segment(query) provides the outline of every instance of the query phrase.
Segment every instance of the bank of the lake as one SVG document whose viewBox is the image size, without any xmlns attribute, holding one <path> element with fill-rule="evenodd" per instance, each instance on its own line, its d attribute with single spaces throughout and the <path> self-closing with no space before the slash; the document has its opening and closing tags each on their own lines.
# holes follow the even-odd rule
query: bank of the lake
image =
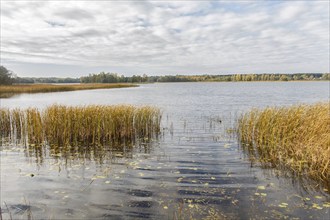
<svg viewBox="0 0 330 220">
<path fill-rule="evenodd" d="M 11 96 L 16 94 L 27 93 L 40 93 L 57 92 L 72 91 L 81 90 L 104 89 L 123 88 L 130 87 L 134 87 L 139 86 L 135 84 L 123 83 L 114 83 L 112 84 L 27 84 L 5 85 L 1 85 L 0 88 L 0 98 L 10 97 Z"/>
</svg>

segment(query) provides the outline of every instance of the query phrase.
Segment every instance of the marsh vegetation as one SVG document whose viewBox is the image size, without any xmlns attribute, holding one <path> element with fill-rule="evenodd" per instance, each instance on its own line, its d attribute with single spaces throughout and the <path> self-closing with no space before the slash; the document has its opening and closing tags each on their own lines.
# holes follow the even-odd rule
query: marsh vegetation
<svg viewBox="0 0 330 220">
<path fill-rule="evenodd" d="M 121 84 L 64 84 L 60 85 L 50 84 L 24 84 L 10 85 L 6 85 L 0 86 L 0 98 L 4 98 L 9 97 L 16 94 L 25 93 L 38 93 L 57 92 L 72 91 L 81 90 L 102 89 L 123 88 L 130 87 L 134 87 L 138 85 L 129 84 L 125 84 L 123 83 Z"/>
<path fill-rule="evenodd" d="M 41 111 L 36 108 L 20 109 L 0 109 L 0 131 L 2 143 L 8 143 L 28 145 L 28 144 L 39 145 L 46 144 L 66 147 L 70 146 L 109 145 L 109 146 L 128 143 L 140 138 L 146 139 L 151 138 L 160 131 L 161 111 L 157 108 L 147 106 L 137 107 L 129 105 L 106 106 L 98 105 L 71 107 L 60 105 L 52 105 Z"/>
<path fill-rule="evenodd" d="M 250 158 L 258 160 L 266 167 L 283 167 L 288 169 L 296 175 L 306 175 L 317 181 L 325 183 L 329 186 L 330 174 L 330 107 L 328 103 L 320 103 L 311 105 L 301 105 L 286 107 L 271 107 L 263 109 L 255 109 L 241 116 L 238 122 L 238 134 L 243 147 L 250 154 Z"/>
</svg>

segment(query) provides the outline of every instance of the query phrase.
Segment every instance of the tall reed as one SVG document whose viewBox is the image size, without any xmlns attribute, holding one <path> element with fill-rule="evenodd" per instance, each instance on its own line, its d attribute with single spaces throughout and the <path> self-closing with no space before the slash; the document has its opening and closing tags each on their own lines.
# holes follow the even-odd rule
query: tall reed
<svg viewBox="0 0 330 220">
<path fill-rule="evenodd" d="M 300 105 L 288 107 L 272 107 L 261 110 L 255 109 L 241 116 L 238 122 L 238 135 L 243 147 L 248 150 L 251 156 L 257 158 L 265 165 L 269 165 L 273 167 L 285 166 L 297 174 L 305 174 L 314 179 L 329 183 L 330 181 L 330 107 L 328 103 L 319 103 L 310 105 Z"/>
<path fill-rule="evenodd" d="M 2 143 L 9 142 L 13 143 L 19 140 L 23 143 L 36 144 L 36 145 L 45 144 L 60 146 L 100 145 L 116 145 L 120 143 L 132 142 L 139 138 L 147 139 L 152 137 L 160 131 L 161 112 L 158 108 L 147 106 L 138 107 L 129 105 L 106 106 L 102 105 L 94 105 L 74 107 L 61 105 L 52 105 L 41 111 L 35 108 L 31 108 L 23 110 L 19 109 L 0 109 L 0 132 Z"/>
</svg>

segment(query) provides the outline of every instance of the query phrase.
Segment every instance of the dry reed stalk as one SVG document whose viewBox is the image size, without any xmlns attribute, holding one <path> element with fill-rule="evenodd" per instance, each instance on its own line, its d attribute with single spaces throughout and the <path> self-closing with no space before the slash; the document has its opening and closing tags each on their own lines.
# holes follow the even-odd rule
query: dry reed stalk
<svg viewBox="0 0 330 220">
<path fill-rule="evenodd" d="M 282 166 L 290 168 L 294 173 L 301 174 L 306 174 L 316 180 L 329 183 L 330 177 L 330 107 L 328 103 L 319 103 L 311 105 L 300 105 L 288 107 L 274 107 L 261 110 L 255 109 L 241 116 L 238 122 L 238 132 L 239 138 L 245 149 L 247 149 L 250 155 L 259 159 L 263 164 L 267 164 L 275 167 Z"/>
<path fill-rule="evenodd" d="M 52 105 L 41 111 L 35 108 L 31 108 L 24 110 L 16 109 L 12 110 L 4 109 L 0 109 L 0 133 L 3 140 L 22 139 L 31 144 L 38 145 L 45 144 L 67 147 L 85 145 L 114 145 L 130 143 L 140 138 L 149 139 L 155 135 L 157 135 L 160 130 L 161 113 L 159 109 L 148 106 L 137 107 L 129 105 L 108 106 L 98 105 L 94 105 L 75 107 L 71 107 L 60 105 Z"/>
<path fill-rule="evenodd" d="M 120 88 L 131 87 L 136 87 L 137 85 L 125 83 L 114 83 L 110 84 L 71 84 L 67 85 L 43 84 L 26 84 L 16 85 L 0 86 L 0 97 L 6 98 L 6 97 L 14 94 L 25 93 L 40 93 L 53 92 L 70 91 L 81 90 L 102 89 Z"/>
</svg>

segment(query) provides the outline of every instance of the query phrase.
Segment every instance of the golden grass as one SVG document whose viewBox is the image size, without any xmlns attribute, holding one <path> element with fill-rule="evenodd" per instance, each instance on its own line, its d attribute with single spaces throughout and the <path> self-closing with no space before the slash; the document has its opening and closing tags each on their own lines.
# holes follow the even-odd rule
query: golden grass
<svg viewBox="0 0 330 220">
<path fill-rule="evenodd" d="M 149 139 L 160 131 L 161 111 L 157 108 L 147 106 L 137 107 L 129 105 L 106 106 L 102 105 L 94 105 L 74 107 L 70 107 L 62 105 L 52 105 L 41 111 L 35 108 L 31 108 L 23 110 L 19 109 L 10 110 L 8 109 L 0 109 L 0 132 L 2 143 L 6 144 L 6 142 L 15 143 L 19 138 L 21 143 L 37 145 L 44 144 L 60 146 L 70 146 L 109 145 L 109 146 L 134 142 L 138 138 Z"/>
<path fill-rule="evenodd" d="M 274 167 L 284 166 L 297 174 L 304 175 L 306 174 L 313 179 L 319 181 L 329 183 L 330 177 L 330 107 L 328 103 L 320 103 L 311 105 L 300 105 L 288 107 L 273 107 L 262 110 L 255 109 L 241 116 L 238 122 L 238 134 L 243 147 L 249 151 L 249 154 L 259 159 L 263 164 L 267 164 Z"/>
<path fill-rule="evenodd" d="M 24 93 L 41 93 L 52 92 L 71 91 L 80 90 L 101 89 L 121 88 L 128 87 L 134 87 L 138 85 L 130 84 L 119 84 L 115 83 L 117 84 L 68 84 L 64 85 L 44 84 L 30 84 L 14 85 L 0 86 L 0 98 L 4 98 L 9 96 L 13 94 Z"/>
</svg>

